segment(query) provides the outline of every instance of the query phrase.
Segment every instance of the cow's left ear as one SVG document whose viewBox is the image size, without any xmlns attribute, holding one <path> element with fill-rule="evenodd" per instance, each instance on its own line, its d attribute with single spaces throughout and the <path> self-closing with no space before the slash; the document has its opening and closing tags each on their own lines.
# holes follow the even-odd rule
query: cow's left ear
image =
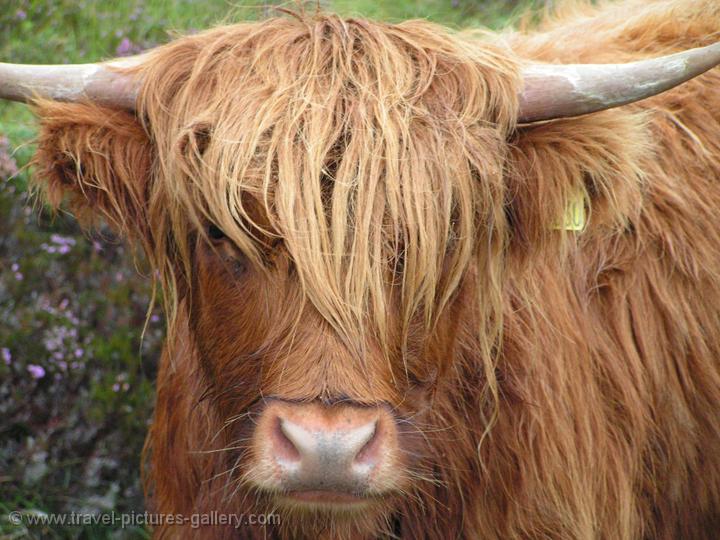
<svg viewBox="0 0 720 540">
<path fill-rule="evenodd" d="M 132 113 L 88 104 L 73 104 L 43 101 L 36 104 L 35 111 L 40 120 L 40 131 L 37 150 L 33 161 L 36 168 L 35 182 L 48 203 L 57 208 L 64 199 L 68 201 L 71 211 L 85 224 L 101 216 L 118 232 L 126 236 L 147 239 L 147 218 L 146 211 L 153 158 L 153 147 L 142 125 Z"/>
<path fill-rule="evenodd" d="M 624 230 L 628 224 L 636 220 L 643 203 L 644 191 L 644 170 L 651 166 L 653 152 L 648 129 L 648 116 L 640 110 L 627 110 L 615 109 L 581 117 L 556 120 L 551 122 L 520 127 L 510 138 L 508 159 L 506 166 L 506 180 L 508 203 L 507 211 L 512 226 L 511 243 L 518 253 L 544 256 L 562 245 L 563 238 L 589 233 L 584 218 L 577 229 L 566 221 L 574 215 L 573 206 L 579 205 L 586 215 L 589 229 L 601 229 L 607 232 Z M 572 235 L 558 234 L 563 231 L 570 231 Z"/>
</svg>

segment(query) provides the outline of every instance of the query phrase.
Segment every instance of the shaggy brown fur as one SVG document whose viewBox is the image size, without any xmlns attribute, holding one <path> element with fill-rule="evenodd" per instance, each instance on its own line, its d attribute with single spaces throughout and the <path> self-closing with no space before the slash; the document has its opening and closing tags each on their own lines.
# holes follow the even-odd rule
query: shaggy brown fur
<svg viewBox="0 0 720 540">
<path fill-rule="evenodd" d="M 714 0 L 669 0 L 594 7 L 579 5 L 533 29 L 499 35 L 457 34 L 421 21 L 390 25 L 315 13 L 218 28 L 159 47 L 141 69 L 140 125 L 132 116 L 85 105 L 38 104 L 43 129 L 36 161 L 53 203 L 62 191 L 72 190 L 76 209 L 97 211 L 142 243 L 166 293 L 171 332 L 159 373 L 157 411 L 148 441 L 150 504 L 158 512 L 277 512 L 282 524 L 240 528 L 159 526 L 157 537 L 267 538 L 546 538 L 559 539 L 714 538 L 720 529 L 720 199 L 720 70 L 712 71 L 668 93 L 634 105 L 589 116 L 528 126 L 515 125 L 520 66 L 528 61 L 620 63 L 715 42 L 720 31 L 720 5 Z M 304 401 L 387 403 L 398 418 L 404 453 L 390 491 L 359 513 L 310 512 L 281 506 L 252 480 L 253 453 L 245 443 L 267 396 Z M 580 192 L 589 200 L 590 224 L 580 235 L 553 228 L 573 194 Z M 209 222 L 221 227 L 228 239 L 212 240 L 206 233 Z"/>
</svg>

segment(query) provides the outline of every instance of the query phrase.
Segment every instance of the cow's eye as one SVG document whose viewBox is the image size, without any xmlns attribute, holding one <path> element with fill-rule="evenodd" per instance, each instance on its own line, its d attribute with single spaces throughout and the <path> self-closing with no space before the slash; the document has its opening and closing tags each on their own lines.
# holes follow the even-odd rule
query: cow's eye
<svg viewBox="0 0 720 540">
<path fill-rule="evenodd" d="M 210 239 L 216 241 L 224 239 L 226 236 L 222 230 L 214 224 L 210 224 L 208 227 L 208 235 Z"/>
</svg>

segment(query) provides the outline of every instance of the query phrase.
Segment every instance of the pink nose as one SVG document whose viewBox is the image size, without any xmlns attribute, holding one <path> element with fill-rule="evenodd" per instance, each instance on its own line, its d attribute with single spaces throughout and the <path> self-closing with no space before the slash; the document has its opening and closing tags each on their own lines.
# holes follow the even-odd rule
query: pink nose
<svg viewBox="0 0 720 540">
<path fill-rule="evenodd" d="M 344 405 L 327 407 L 316 403 L 303 404 L 274 401 L 267 406 L 258 423 L 256 437 L 262 455 L 272 461 L 276 484 L 287 492 L 331 492 L 361 494 L 367 491 L 387 461 L 396 436 L 394 420 L 385 409 Z"/>
</svg>

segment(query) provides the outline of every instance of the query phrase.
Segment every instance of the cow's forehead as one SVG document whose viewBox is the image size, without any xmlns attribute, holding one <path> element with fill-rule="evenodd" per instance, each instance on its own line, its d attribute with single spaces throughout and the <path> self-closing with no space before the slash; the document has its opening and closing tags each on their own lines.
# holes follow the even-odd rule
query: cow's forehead
<svg viewBox="0 0 720 540">
<path fill-rule="evenodd" d="M 501 147 L 516 113 L 509 104 L 516 103 L 516 64 L 490 45 L 470 48 L 459 36 L 424 22 L 389 25 L 322 15 L 311 21 L 284 19 L 225 27 L 182 39 L 159 49 L 143 74 L 140 108 L 158 145 L 156 190 L 165 191 L 172 216 L 198 224 L 211 219 L 247 251 L 258 247 L 239 223 L 247 223 L 280 236 L 307 294 L 324 318 L 340 329 L 357 328 L 359 319 L 370 317 L 381 329 L 387 326 L 387 268 L 398 269 L 403 319 L 408 319 L 422 309 L 429 325 L 437 308 L 449 298 L 476 257 L 478 246 L 488 244 L 488 234 L 502 234 L 504 218 L 499 176 L 503 168 Z"/>
</svg>

